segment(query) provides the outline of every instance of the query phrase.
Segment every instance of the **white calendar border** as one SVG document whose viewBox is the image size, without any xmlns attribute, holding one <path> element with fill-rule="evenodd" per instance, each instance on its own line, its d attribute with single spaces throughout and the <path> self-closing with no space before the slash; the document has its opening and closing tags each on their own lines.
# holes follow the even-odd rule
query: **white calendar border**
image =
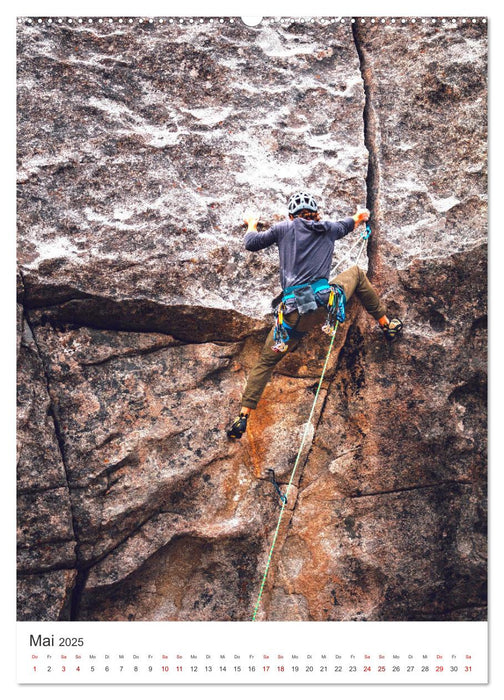
<svg viewBox="0 0 504 700">
<path fill-rule="evenodd" d="M 3 670 L 2 685 L 11 697 L 53 698 L 62 696 L 83 697 L 89 695 L 89 686 L 17 686 L 15 680 L 15 636 L 19 624 L 15 620 L 15 572 L 12 564 L 15 560 L 15 537 L 9 529 L 15 521 L 15 481 L 11 469 L 15 457 L 14 442 L 15 429 L 12 393 L 8 391 L 10 398 L 1 406 L 2 443 L 4 447 L 4 471 L 10 474 L 9 488 L 3 488 L 3 524 L 9 528 L 8 545 L 3 554 L 9 563 L 9 572 L 2 582 L 2 634 L 1 657 Z M 500 494 L 504 493 L 502 471 L 498 460 L 502 446 L 496 441 L 501 430 L 497 394 L 504 389 L 502 371 L 497 363 L 499 352 L 491 333 L 490 366 L 492 381 L 490 391 L 490 465 L 494 467 L 490 478 L 491 526 L 492 531 L 490 567 L 491 619 L 489 630 L 491 668 L 489 686 L 478 686 L 478 695 L 490 692 L 493 698 L 503 687 L 503 679 L 499 627 L 503 619 L 503 605 L 497 581 L 500 571 L 498 567 L 499 537 L 502 513 Z M 402 2 L 359 2 L 338 4 L 314 0 L 308 4 L 313 16 L 331 16 L 337 6 L 338 14 L 394 16 L 408 14 L 446 16 L 489 16 L 490 52 L 491 63 L 490 82 L 497 73 L 497 54 L 501 49 L 502 10 L 496 10 L 492 2 L 426 2 L 418 5 Z M 39 14 L 66 15 L 70 12 L 68 2 L 52 1 L 42 3 L 27 0 L 2 13 L 1 29 L 3 66 L 10 66 L 10 71 L 2 71 L 2 88 L 9 93 L 11 111 L 2 125 L 5 145 L 2 172 L 2 191 L 10 194 L 13 180 L 15 115 L 13 111 L 14 55 L 13 27 L 15 16 Z M 293 2 L 258 2 L 236 4 L 220 0 L 207 4 L 187 0 L 184 4 L 186 15 L 257 15 L 264 16 L 305 14 L 306 4 Z M 7 302 L 7 318 L 9 330 L 14 334 L 14 294 L 11 275 L 15 246 L 10 234 L 15 228 L 15 205 L 13 195 L 4 212 L 4 234 L 2 262 L 2 299 Z M 78 0 L 71 4 L 71 14 L 96 14 L 101 15 L 138 14 L 139 3 L 128 0 L 121 2 L 82 2 Z M 491 145 L 493 154 L 502 153 L 502 137 L 496 114 L 501 114 L 500 103 L 491 91 Z M 492 261 L 502 260 L 504 252 L 500 238 L 498 211 L 490 208 Z M 429 697 L 449 697 L 451 693 L 474 698 L 475 689 L 471 686 L 428 686 Z M 168 14 L 177 7 L 173 4 L 144 0 L 141 5 L 142 15 Z M 500 194 L 502 182 L 498 157 L 490 160 L 491 169 L 490 194 Z M 405 686 L 372 687 L 373 698 L 403 697 Z M 211 687 L 205 690 L 205 697 L 236 697 L 238 685 Z M 8 373 L 7 387 L 12 390 L 15 364 L 14 343 L 9 335 L 10 354 L 4 364 Z M 336 697 L 333 685 L 313 687 L 319 697 Z M 138 686 L 120 686 L 121 698 L 138 697 Z M 257 697 L 257 686 L 238 686 L 241 697 Z M 288 686 L 290 697 L 306 697 L 306 686 Z M 177 686 L 177 698 L 193 695 L 195 686 Z M 409 696 L 425 696 L 425 686 L 406 686 Z M 344 699 L 360 694 L 362 687 L 345 685 Z M 149 694 L 166 697 L 166 686 L 149 686 Z M 490 276 L 490 295 L 495 287 L 496 265 L 493 261 Z M 496 316 L 491 302 L 489 317 L 502 326 L 502 319 Z M 260 693 L 269 697 L 268 689 L 277 694 L 279 689 L 260 686 Z M 499 200 L 497 196 L 490 200 L 498 205 Z"/>
</svg>

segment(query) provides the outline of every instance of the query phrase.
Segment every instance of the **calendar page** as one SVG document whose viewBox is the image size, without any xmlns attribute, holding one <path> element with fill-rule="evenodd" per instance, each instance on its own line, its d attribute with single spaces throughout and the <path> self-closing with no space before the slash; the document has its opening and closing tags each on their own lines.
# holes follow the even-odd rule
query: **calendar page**
<svg viewBox="0 0 504 700">
<path fill-rule="evenodd" d="M 72 684 L 472 685 L 488 683 L 487 549 L 487 16 L 350 15 L 346 14 L 267 14 L 180 14 L 171 7 L 152 13 L 138 3 L 135 9 L 109 15 L 67 8 L 76 14 L 20 14 L 15 18 L 17 117 L 17 680 L 20 686 Z"/>
</svg>

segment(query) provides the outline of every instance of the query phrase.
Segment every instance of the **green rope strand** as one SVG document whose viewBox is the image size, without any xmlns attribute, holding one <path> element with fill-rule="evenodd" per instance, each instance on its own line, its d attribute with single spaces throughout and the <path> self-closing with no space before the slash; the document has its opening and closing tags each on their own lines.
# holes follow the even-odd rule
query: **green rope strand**
<svg viewBox="0 0 504 700">
<path fill-rule="evenodd" d="M 286 493 L 287 493 L 292 483 L 304 445 L 308 431 L 311 422 L 318 397 L 327 367 L 331 351 L 333 346 L 337 328 L 339 324 L 336 322 L 335 328 L 332 334 L 331 340 L 317 389 L 310 413 L 303 435 L 301 443 L 295 462 L 287 488 Z M 259 607 L 271 561 L 274 549 L 278 535 L 286 503 L 282 500 L 282 505 L 276 529 L 270 550 L 264 575 L 262 581 L 258 597 L 251 621 L 255 621 Z"/>
</svg>

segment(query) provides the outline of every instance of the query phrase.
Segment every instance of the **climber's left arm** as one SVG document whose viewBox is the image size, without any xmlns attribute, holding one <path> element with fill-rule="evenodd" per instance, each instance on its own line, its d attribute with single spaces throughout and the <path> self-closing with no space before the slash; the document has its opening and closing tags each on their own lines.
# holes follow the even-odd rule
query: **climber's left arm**
<svg viewBox="0 0 504 700">
<path fill-rule="evenodd" d="M 258 217 L 252 216 L 243 218 L 248 227 L 244 241 L 246 249 L 250 251 L 257 251 L 270 246 L 277 242 L 277 225 L 274 225 L 265 232 L 257 232 Z"/>
</svg>

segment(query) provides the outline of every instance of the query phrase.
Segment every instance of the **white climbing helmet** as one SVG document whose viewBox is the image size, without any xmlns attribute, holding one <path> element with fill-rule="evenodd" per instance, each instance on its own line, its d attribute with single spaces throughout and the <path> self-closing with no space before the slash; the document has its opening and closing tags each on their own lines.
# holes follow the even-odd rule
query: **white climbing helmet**
<svg viewBox="0 0 504 700">
<path fill-rule="evenodd" d="M 289 214 L 293 215 L 298 212 L 304 209 L 315 212 L 319 211 L 318 210 L 317 202 L 311 194 L 303 192 L 298 192 L 290 197 L 288 201 L 288 210 Z"/>
</svg>

